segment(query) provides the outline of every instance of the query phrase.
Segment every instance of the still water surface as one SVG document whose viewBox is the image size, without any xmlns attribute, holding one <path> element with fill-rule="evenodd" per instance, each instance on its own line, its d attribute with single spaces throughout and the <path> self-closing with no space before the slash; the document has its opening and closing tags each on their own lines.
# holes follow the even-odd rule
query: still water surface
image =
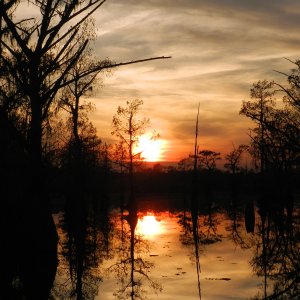
<svg viewBox="0 0 300 300">
<path fill-rule="evenodd" d="M 282 207 L 254 207 L 252 203 L 249 207 L 254 209 L 247 212 L 247 206 L 237 209 L 233 207 L 229 208 L 213 207 L 197 216 L 195 226 L 195 218 L 188 212 L 140 210 L 136 216 L 122 215 L 118 212 L 110 213 L 102 223 L 92 222 L 93 226 L 88 227 L 82 237 L 82 245 L 79 237 L 75 246 L 67 239 L 66 231 L 59 225 L 60 239 L 60 263 L 53 291 L 54 299 L 84 299 L 88 300 L 139 299 L 159 299 L 163 300 L 184 299 L 228 300 L 233 299 L 300 299 L 300 281 L 299 277 L 300 263 L 300 227 L 299 208 L 292 210 Z M 58 223 L 62 216 L 57 216 Z M 76 297 L 81 292 L 81 298 Z"/>
<path fill-rule="evenodd" d="M 146 285 L 146 296 L 150 299 L 160 299 L 164 300 L 179 299 L 199 299 L 196 266 L 192 241 L 188 242 L 188 235 L 179 223 L 179 216 L 183 214 L 166 212 L 156 213 L 147 212 L 144 216 L 140 216 L 136 230 L 136 234 L 140 235 L 149 242 L 150 246 L 148 252 L 142 254 L 142 258 L 153 263 L 154 265 L 149 275 L 151 279 L 160 284 L 162 288 L 161 292 L 150 288 Z M 226 230 L 230 224 L 223 214 L 218 214 L 214 220 L 219 223 L 216 228 L 203 227 L 203 233 L 209 235 L 216 240 L 210 244 L 200 246 L 200 264 L 201 268 L 200 279 L 202 299 L 248 299 L 256 294 L 260 284 L 261 280 L 253 274 L 249 265 L 252 249 L 243 249 L 232 241 L 230 232 Z M 100 285 L 97 300 L 104 299 L 110 300 L 115 299 L 113 294 L 118 288 L 118 281 L 107 274 Z M 114 260 L 104 263 L 107 268 L 116 261 Z M 245 239 L 249 238 L 245 234 Z M 201 222 L 205 221 L 202 217 Z"/>
</svg>

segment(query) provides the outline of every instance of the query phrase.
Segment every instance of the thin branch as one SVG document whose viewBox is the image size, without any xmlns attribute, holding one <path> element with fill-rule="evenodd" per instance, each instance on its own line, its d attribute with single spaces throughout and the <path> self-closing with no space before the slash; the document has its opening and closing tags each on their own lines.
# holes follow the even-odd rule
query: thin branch
<svg viewBox="0 0 300 300">
<path fill-rule="evenodd" d="M 120 63 L 116 63 L 104 65 L 100 65 L 93 68 L 81 74 L 78 79 L 84 78 L 85 77 L 93 73 L 98 72 L 98 73 L 102 71 L 102 70 L 116 68 L 122 66 L 144 62 L 156 60 L 165 59 L 171 58 L 171 56 L 159 56 L 161 57 L 156 57 L 144 59 L 137 60 Z M 70 80 L 65 82 L 61 87 L 65 86 L 73 82 L 73 81 L 71 78 Z"/>
<path fill-rule="evenodd" d="M 45 45 L 44 50 L 46 50 L 53 47 L 61 41 L 67 36 L 74 30 L 76 29 L 90 16 L 101 6 L 107 1 L 105 0 L 101 2 L 89 12 L 77 23 L 73 26 L 64 34 L 59 38 L 53 42 L 54 38 L 58 35 L 57 34 L 62 27 L 64 25 L 68 22 L 69 22 L 75 17 L 79 15 L 100 1 L 97 0 L 97 1 L 93 3 L 90 0 L 90 3 L 76 13 L 75 13 L 68 18 L 62 18 L 60 23 L 58 24 L 48 32 L 49 34 L 52 30 L 53 31 L 47 41 Z"/>
<path fill-rule="evenodd" d="M 16 25 L 7 14 L 1 0 L 0 5 L 0 11 L 3 10 L 1 14 L 6 24 L 14 38 L 24 53 L 27 57 L 31 54 L 32 51 L 27 47 L 26 42 L 22 39 L 17 30 L 17 26 Z"/>
</svg>

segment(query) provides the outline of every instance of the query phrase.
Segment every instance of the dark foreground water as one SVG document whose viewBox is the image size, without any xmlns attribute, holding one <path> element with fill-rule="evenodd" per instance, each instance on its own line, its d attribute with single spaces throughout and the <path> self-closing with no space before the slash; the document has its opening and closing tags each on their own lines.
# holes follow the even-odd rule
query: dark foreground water
<svg viewBox="0 0 300 300">
<path fill-rule="evenodd" d="M 206 299 L 210 300 L 227 299 L 300 299 L 300 232 L 299 211 L 297 207 L 258 207 L 251 203 L 247 203 L 238 208 L 229 205 L 227 208 L 217 207 L 212 202 L 208 209 L 197 215 L 182 211 L 159 211 L 147 210 L 139 211 L 137 224 L 134 230 L 129 217 L 116 211 L 110 213 L 105 222 L 88 228 L 82 240 L 83 244 L 72 248 L 64 229 L 58 225 L 60 234 L 60 263 L 56 281 L 53 290 L 53 299 L 106 299 L 160 299 L 164 300 L 181 299 Z M 58 224 L 62 216 L 55 215 Z"/>
</svg>

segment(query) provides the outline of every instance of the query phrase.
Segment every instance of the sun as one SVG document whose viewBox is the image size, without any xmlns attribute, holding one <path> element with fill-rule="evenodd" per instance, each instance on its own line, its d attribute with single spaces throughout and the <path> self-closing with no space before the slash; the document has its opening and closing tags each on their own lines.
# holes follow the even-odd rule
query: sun
<svg viewBox="0 0 300 300">
<path fill-rule="evenodd" d="M 141 157 L 146 161 L 150 162 L 154 162 L 162 160 L 162 153 L 163 141 L 160 139 L 151 139 L 151 137 L 150 136 L 145 134 L 145 135 L 140 136 L 138 145 L 135 151 L 138 153 L 141 152 Z"/>
</svg>

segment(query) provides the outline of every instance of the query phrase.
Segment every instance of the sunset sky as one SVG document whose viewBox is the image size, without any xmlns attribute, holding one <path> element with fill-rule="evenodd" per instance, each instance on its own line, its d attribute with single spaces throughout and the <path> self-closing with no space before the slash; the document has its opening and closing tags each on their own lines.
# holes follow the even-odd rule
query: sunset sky
<svg viewBox="0 0 300 300">
<path fill-rule="evenodd" d="M 103 86 L 92 100 L 96 105 L 96 111 L 90 116 L 98 130 L 99 137 L 112 144 L 111 121 L 119 105 L 124 106 L 126 101 L 138 98 L 144 100 L 142 113 L 151 119 L 153 129 L 160 133 L 163 147 L 163 159 L 175 161 L 185 157 L 193 151 L 194 131 L 198 102 L 201 102 L 200 117 L 200 148 L 214 150 L 224 154 L 232 149 L 232 145 L 249 142 L 248 129 L 252 124 L 244 117 L 239 115 L 242 100 L 249 100 L 249 93 L 252 83 L 264 79 L 285 82 L 284 77 L 273 70 L 288 72 L 294 66 L 284 58 L 294 60 L 300 57 L 300 0 L 208 0 L 107 0 L 95 15 L 98 39 L 95 44 L 96 54 L 102 58 L 108 57 L 113 61 L 120 62 L 157 56 L 173 56 L 170 59 L 131 65 L 115 69 L 107 76 L 103 76 Z"/>
<path fill-rule="evenodd" d="M 96 24 L 98 28 L 98 39 L 96 43 L 97 54 L 118 61 L 123 61 L 165 55 L 171 55 L 172 59 L 156 61 L 123 67 L 115 70 L 109 76 L 104 78 L 103 86 L 95 100 L 97 110 L 92 116 L 101 137 L 110 142 L 111 120 L 119 104 L 124 105 L 127 100 L 138 98 L 144 100 L 143 113 L 151 119 L 152 127 L 159 132 L 164 143 L 164 160 L 179 160 L 193 151 L 194 129 L 198 102 L 201 102 L 200 117 L 200 148 L 210 149 L 224 154 L 232 149 L 232 144 L 248 143 L 247 129 L 253 125 L 244 117 L 238 115 L 242 100 L 250 100 L 249 93 L 252 83 L 264 79 L 284 82 L 285 78 L 273 70 L 287 72 L 294 66 L 284 58 L 294 60 L 300 57 L 300 0 L 253 0 L 249 1 L 231 0 L 215 0 L 211 1 L 193 0 L 126 0 L 108 0 L 96 16 Z"/>
</svg>

